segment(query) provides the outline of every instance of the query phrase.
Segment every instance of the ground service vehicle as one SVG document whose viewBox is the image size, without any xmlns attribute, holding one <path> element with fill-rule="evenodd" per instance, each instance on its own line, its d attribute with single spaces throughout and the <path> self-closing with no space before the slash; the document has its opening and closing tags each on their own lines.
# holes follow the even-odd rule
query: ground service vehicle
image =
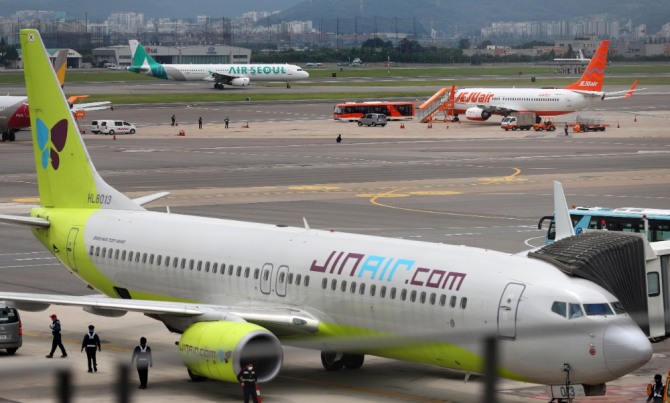
<svg viewBox="0 0 670 403">
<path fill-rule="evenodd" d="M 535 123 L 532 128 L 536 131 L 555 131 L 556 127 L 552 119 L 548 118 L 542 118 L 541 122 Z"/>
<path fill-rule="evenodd" d="M 334 107 L 333 116 L 334 120 L 341 120 L 356 121 L 363 117 L 365 114 L 372 113 L 384 114 L 389 120 L 407 120 L 413 118 L 415 111 L 415 105 L 411 102 L 381 102 L 375 101 L 373 102 L 349 102 L 338 104 Z"/>
<path fill-rule="evenodd" d="M 373 113 L 367 114 L 358 121 L 358 126 L 364 126 L 362 125 L 371 126 L 380 126 L 384 127 L 387 122 L 386 116 L 384 114 Z"/>
<path fill-rule="evenodd" d="M 576 234 L 580 234 L 590 229 L 640 233 L 646 233 L 649 242 L 654 242 L 670 240 L 670 210 L 623 207 L 624 208 L 582 207 L 576 207 L 568 211 Z M 555 222 L 553 216 L 546 216 L 541 218 L 538 224 L 538 229 L 542 228 L 544 220 L 551 220 L 545 239 L 545 243 L 550 244 L 555 238 Z"/>
<path fill-rule="evenodd" d="M 22 345 L 22 326 L 18 310 L 14 308 L 6 306 L 4 303 L 0 303 L 0 349 L 5 349 L 9 355 L 14 354 Z"/>
<path fill-rule="evenodd" d="M 126 121 L 114 120 L 95 120 L 91 122 L 91 132 L 95 134 L 108 134 L 112 135 L 117 134 L 135 134 L 137 128 L 132 124 Z"/>
<path fill-rule="evenodd" d="M 504 118 L 501 122 L 501 128 L 507 131 L 510 130 L 516 131 L 517 130 L 530 130 L 534 124 L 539 123 L 535 113 L 529 112 L 514 112 Z"/>
<path fill-rule="evenodd" d="M 572 131 L 577 132 L 601 131 L 605 131 L 609 124 L 606 124 L 602 118 L 593 117 L 589 117 L 578 115 L 575 124 Z"/>
</svg>

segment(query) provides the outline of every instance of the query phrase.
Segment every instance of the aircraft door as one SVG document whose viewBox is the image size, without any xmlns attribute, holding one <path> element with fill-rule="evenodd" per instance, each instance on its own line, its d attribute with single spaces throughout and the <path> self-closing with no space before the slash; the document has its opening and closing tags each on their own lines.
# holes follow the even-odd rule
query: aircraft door
<svg viewBox="0 0 670 403">
<path fill-rule="evenodd" d="M 270 294 L 272 290 L 272 283 L 273 265 L 269 263 L 265 263 L 262 268 L 260 275 L 260 289 L 263 294 Z"/>
<path fill-rule="evenodd" d="M 285 297 L 287 292 L 287 284 L 288 272 L 289 270 L 287 266 L 280 266 L 277 271 L 275 280 L 276 282 L 275 293 L 276 291 L 277 296 Z"/>
<path fill-rule="evenodd" d="M 498 334 L 500 338 L 516 338 L 516 325 L 518 306 L 521 296 L 525 288 L 525 285 L 517 283 L 509 283 L 504 290 L 499 303 L 498 320 Z"/>
<path fill-rule="evenodd" d="M 75 254 L 76 241 L 79 231 L 78 227 L 73 227 L 69 232 L 67 240 L 66 249 L 68 264 L 68 266 L 75 272 L 79 271 L 78 270 L 76 265 Z"/>
</svg>

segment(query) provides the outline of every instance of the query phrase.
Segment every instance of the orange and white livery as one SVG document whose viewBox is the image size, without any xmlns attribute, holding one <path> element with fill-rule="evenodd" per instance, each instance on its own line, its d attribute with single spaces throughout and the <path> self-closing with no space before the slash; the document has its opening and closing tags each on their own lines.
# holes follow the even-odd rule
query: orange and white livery
<svg viewBox="0 0 670 403">
<path fill-rule="evenodd" d="M 486 120 L 493 115 L 507 115 L 513 112 L 533 112 L 538 115 L 547 116 L 561 115 L 584 109 L 599 101 L 609 98 L 615 93 L 606 93 L 602 91 L 608 52 L 610 42 L 606 40 L 601 43 L 583 74 L 578 81 L 564 88 L 466 88 L 458 90 L 455 95 L 454 117 L 464 114 L 467 119 L 481 121 Z M 630 96 L 636 83 L 626 96 Z"/>
</svg>

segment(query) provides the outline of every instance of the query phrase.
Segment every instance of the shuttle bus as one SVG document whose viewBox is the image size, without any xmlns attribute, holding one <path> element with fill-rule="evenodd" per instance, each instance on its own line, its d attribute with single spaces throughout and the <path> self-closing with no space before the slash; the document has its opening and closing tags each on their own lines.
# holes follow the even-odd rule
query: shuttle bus
<svg viewBox="0 0 670 403">
<path fill-rule="evenodd" d="M 408 120 L 414 118 L 415 105 L 411 102 L 378 102 L 349 102 L 337 104 L 334 108 L 333 117 L 336 120 L 341 120 L 356 121 L 368 113 L 377 113 L 386 115 L 388 120 Z"/>
<path fill-rule="evenodd" d="M 579 234 L 589 229 L 593 229 L 639 233 L 646 233 L 649 242 L 670 240 L 670 210 L 637 208 L 626 207 L 613 209 L 600 207 L 575 207 L 569 210 L 575 234 Z M 545 243 L 550 244 L 555 240 L 555 224 L 553 216 L 546 216 L 541 218 L 538 224 L 538 229 L 542 229 L 544 220 L 550 220 Z"/>
</svg>

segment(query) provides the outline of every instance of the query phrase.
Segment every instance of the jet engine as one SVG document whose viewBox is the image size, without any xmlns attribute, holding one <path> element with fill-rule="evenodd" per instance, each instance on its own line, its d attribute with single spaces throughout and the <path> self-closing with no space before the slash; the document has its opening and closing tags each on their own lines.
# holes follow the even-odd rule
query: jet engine
<svg viewBox="0 0 670 403">
<path fill-rule="evenodd" d="M 491 115 L 491 113 L 479 107 L 472 107 L 468 109 L 467 108 L 465 115 L 468 120 L 483 121 L 487 120 Z"/>
<path fill-rule="evenodd" d="M 213 321 L 211 322 L 199 322 L 189 326 L 182 335 L 178 344 L 179 354 L 182 361 L 193 375 L 229 382 L 238 382 L 237 375 L 248 362 L 252 362 L 259 382 L 266 382 L 272 380 L 278 373 L 283 363 L 283 350 L 280 342 L 271 332 L 257 325 L 245 322 Z"/>
<path fill-rule="evenodd" d="M 234 78 L 230 81 L 230 85 L 237 86 L 248 86 L 250 82 L 250 79 L 247 77 L 237 77 L 239 78 Z"/>
</svg>

